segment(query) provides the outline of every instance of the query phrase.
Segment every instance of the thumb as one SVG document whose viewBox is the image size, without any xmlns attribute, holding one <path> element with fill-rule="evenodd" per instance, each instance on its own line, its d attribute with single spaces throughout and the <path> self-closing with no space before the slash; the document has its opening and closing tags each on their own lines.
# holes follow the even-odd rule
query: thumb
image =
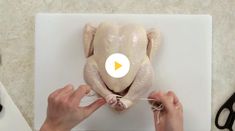
<svg viewBox="0 0 235 131">
<path fill-rule="evenodd" d="M 91 115 L 91 114 L 106 103 L 107 102 L 103 99 L 99 99 L 89 105 L 84 107 L 85 113 L 87 116 Z"/>
</svg>

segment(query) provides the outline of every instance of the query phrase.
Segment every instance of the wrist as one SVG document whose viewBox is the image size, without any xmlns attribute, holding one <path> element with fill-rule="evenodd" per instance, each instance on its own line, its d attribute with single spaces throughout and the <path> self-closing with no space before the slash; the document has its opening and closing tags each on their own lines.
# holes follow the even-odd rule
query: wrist
<svg viewBox="0 0 235 131">
<path fill-rule="evenodd" d="M 65 129 L 61 127 L 60 128 L 60 124 L 55 125 L 57 124 L 53 124 L 53 122 L 48 121 L 47 119 L 42 126 L 40 130 L 41 131 L 70 131 L 70 129 Z"/>
<path fill-rule="evenodd" d="M 41 128 L 40 131 L 54 131 L 52 130 L 58 131 L 56 130 L 51 126 L 47 123 L 44 123 Z"/>
</svg>

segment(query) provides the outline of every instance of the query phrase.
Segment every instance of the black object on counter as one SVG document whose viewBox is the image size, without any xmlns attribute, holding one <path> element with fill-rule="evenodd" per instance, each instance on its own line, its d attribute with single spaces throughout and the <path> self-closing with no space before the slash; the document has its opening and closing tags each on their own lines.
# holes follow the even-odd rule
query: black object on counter
<svg viewBox="0 0 235 131">
<path fill-rule="evenodd" d="M 3 106 L 0 104 L 0 113 L 2 110 Z"/>
<path fill-rule="evenodd" d="M 233 109 L 233 104 L 235 104 L 235 93 L 233 93 L 233 95 L 223 104 L 219 110 L 216 115 L 215 124 L 217 128 L 222 129 L 230 129 L 228 130 L 233 131 L 233 129 L 232 129 L 235 118 L 235 113 Z M 227 119 L 224 125 L 223 126 L 219 125 L 218 120 L 221 113 L 224 109 L 228 109 L 229 110 L 229 114 Z"/>
</svg>

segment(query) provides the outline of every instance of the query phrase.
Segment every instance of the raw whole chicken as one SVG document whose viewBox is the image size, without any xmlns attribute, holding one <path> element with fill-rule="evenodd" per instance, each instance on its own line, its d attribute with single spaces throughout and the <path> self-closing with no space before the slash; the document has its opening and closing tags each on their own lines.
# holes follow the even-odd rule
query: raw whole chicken
<svg viewBox="0 0 235 131">
<path fill-rule="evenodd" d="M 147 32 L 142 26 L 135 24 L 120 24 L 108 22 L 100 23 L 98 27 L 91 26 L 90 24 L 86 24 L 83 35 L 85 56 L 88 57 L 84 69 L 84 78 L 88 85 L 89 84 L 94 91 L 104 98 L 109 105 L 118 111 L 122 111 L 127 109 L 133 105 L 137 100 L 139 98 L 146 93 L 152 84 L 153 73 L 154 74 L 150 60 L 153 53 L 158 46 L 160 38 L 160 33 L 156 30 L 153 29 Z M 124 77 L 120 78 L 114 78 L 110 76 L 107 72 L 105 68 L 105 62 L 108 57 L 114 53 L 121 53 L 127 56 L 130 62 L 130 68 L 128 73 Z"/>
</svg>

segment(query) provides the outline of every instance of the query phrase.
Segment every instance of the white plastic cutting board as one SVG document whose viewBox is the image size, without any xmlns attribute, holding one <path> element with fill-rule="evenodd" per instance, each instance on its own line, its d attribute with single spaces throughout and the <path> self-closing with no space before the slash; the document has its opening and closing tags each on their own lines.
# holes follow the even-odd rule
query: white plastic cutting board
<svg viewBox="0 0 235 131">
<path fill-rule="evenodd" d="M 0 111 L 0 130 L 3 131 L 32 131 L 28 124 L 16 106 L 9 95 L 4 87 L 0 81 L 0 101 L 3 106 L 3 109 L 1 113 Z"/>
<path fill-rule="evenodd" d="M 157 90 L 172 90 L 176 93 L 183 104 L 184 108 L 184 127 L 186 131 L 209 131 L 211 123 L 211 60 L 212 38 L 212 20 L 211 16 L 205 15 L 153 15 L 137 14 L 135 15 L 129 14 L 44 14 L 40 14 L 36 16 L 35 40 L 35 92 L 35 128 L 39 129 L 46 116 L 47 100 L 48 95 L 57 88 L 62 87 L 68 83 L 71 83 L 77 86 L 84 83 L 83 76 L 83 68 L 86 61 L 83 50 L 82 36 L 83 28 L 86 23 L 92 23 L 97 24 L 103 21 L 130 22 L 140 23 L 147 28 L 157 27 L 162 32 L 162 44 L 154 59 L 153 63 L 156 76 L 153 88 Z M 131 131 L 154 131 L 154 126 L 152 113 L 147 102 L 141 101 L 129 110 L 123 113 L 116 113 L 109 109 L 108 106 L 104 106 L 73 130 Z"/>
</svg>

